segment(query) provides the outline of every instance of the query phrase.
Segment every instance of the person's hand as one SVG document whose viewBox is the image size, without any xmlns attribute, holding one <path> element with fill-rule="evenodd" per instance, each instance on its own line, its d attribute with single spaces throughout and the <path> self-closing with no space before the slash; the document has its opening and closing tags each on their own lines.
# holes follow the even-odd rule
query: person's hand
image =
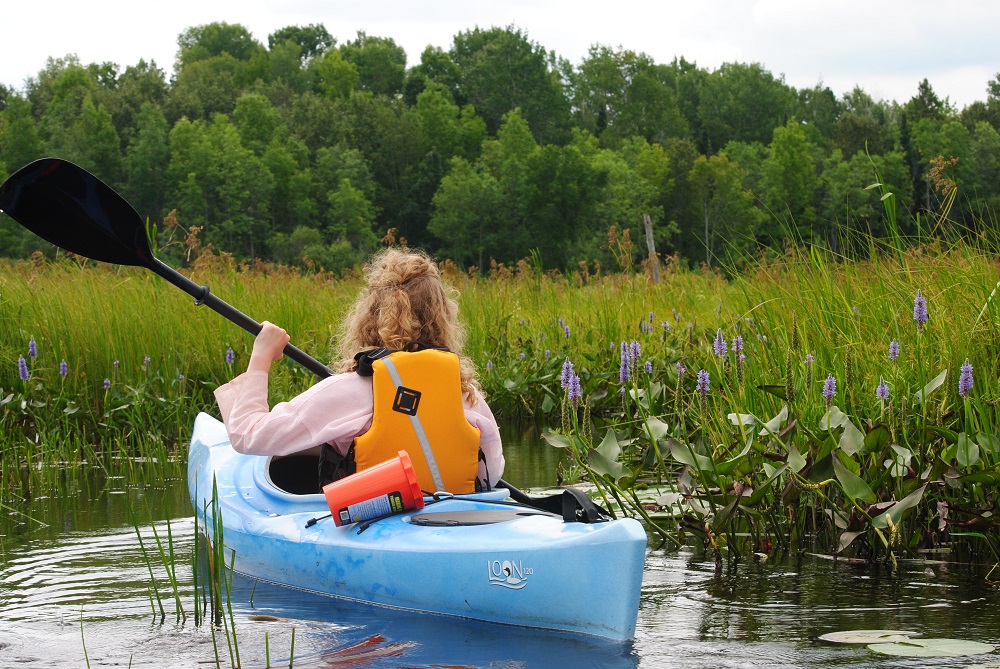
<svg viewBox="0 0 1000 669">
<path fill-rule="evenodd" d="M 285 330 L 267 321 L 263 321 L 261 330 L 255 339 L 247 371 L 269 371 L 272 362 L 283 358 L 283 349 L 291 339 Z"/>
</svg>

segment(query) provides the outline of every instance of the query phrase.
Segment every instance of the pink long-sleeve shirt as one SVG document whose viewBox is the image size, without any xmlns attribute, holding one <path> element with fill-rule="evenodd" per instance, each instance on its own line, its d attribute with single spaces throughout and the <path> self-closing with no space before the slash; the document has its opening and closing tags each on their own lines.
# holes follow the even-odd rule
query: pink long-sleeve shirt
<svg viewBox="0 0 1000 669">
<path fill-rule="evenodd" d="M 338 374 L 322 380 L 291 400 L 268 407 L 268 374 L 263 371 L 248 371 L 216 389 L 215 395 L 233 447 L 237 452 L 262 455 L 286 455 L 306 450 L 324 443 L 330 443 L 342 454 L 346 454 L 354 438 L 363 433 L 370 427 L 373 414 L 372 380 L 353 373 Z M 505 464 L 497 422 L 485 400 L 477 393 L 475 404 L 465 406 L 465 415 L 469 422 L 480 430 L 481 445 L 487 464 L 479 463 L 479 477 L 490 481 L 493 486 L 502 475 Z"/>
</svg>

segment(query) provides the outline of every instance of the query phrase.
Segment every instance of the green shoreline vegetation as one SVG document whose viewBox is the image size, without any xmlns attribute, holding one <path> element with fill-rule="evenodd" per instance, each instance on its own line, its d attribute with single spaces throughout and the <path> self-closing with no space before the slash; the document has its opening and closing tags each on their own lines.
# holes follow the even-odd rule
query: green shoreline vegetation
<svg viewBox="0 0 1000 669">
<path fill-rule="evenodd" d="M 671 543 L 699 540 L 721 558 L 807 547 L 852 558 L 893 560 L 922 549 L 953 548 L 959 557 L 990 566 L 1000 561 L 996 508 L 1000 463 L 997 342 L 1000 320 L 995 244 L 984 234 L 896 247 L 856 238 L 857 258 L 851 260 L 817 247 L 789 247 L 784 255 L 747 259 L 729 276 L 704 268 L 690 271 L 668 257 L 654 283 L 649 266 L 633 267 L 628 237 L 611 234 L 608 247 L 622 260 L 620 269 L 598 273 L 546 271 L 530 258 L 510 268 L 496 263 L 484 277 L 444 262 L 448 282 L 457 289 L 469 336 L 467 345 L 495 411 L 504 418 L 532 416 L 548 429 L 539 448 L 565 448 L 564 480 L 588 480 L 619 511 L 643 517 L 651 531 Z M 210 391 L 245 365 L 253 339 L 217 315 L 198 310 L 178 290 L 144 270 L 38 257 L 34 261 L 6 262 L 2 268 L 0 338 L 3 451 L 0 460 L 4 501 L 29 496 L 55 484 L 61 470 L 85 464 L 126 472 L 138 458 L 181 465 L 194 414 L 215 408 Z M 286 325 L 299 347 L 325 360 L 334 349 L 334 325 L 360 288 L 358 279 L 265 264 L 243 265 L 205 248 L 184 272 L 248 314 Z M 299 391 L 314 378 L 290 362 L 273 374 L 272 402 Z"/>
</svg>

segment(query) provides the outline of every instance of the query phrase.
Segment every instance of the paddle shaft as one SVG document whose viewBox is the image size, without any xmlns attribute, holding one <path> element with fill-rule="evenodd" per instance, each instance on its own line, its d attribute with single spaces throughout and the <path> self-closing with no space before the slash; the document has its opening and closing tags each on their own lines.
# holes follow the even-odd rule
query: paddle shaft
<svg viewBox="0 0 1000 669">
<path fill-rule="evenodd" d="M 156 258 L 152 258 L 152 263 L 143 265 L 195 298 L 195 305 L 205 305 L 256 337 L 261 330 L 262 325 L 211 293 L 208 286 L 197 284 Z M 333 372 L 326 365 L 289 343 L 283 349 L 284 354 L 321 378 L 332 376 Z"/>
</svg>

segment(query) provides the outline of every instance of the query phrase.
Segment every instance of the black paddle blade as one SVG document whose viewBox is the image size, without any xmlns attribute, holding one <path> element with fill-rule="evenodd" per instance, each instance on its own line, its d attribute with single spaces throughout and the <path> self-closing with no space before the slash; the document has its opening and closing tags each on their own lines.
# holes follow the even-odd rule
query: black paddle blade
<svg viewBox="0 0 1000 669">
<path fill-rule="evenodd" d="M 44 158 L 26 165 L 9 177 L 0 187 L 0 209 L 23 226 L 58 247 L 87 258 L 116 264 L 152 267 L 154 261 L 142 219 L 133 207 L 114 190 L 88 171 L 70 162 L 54 158 Z"/>
</svg>

